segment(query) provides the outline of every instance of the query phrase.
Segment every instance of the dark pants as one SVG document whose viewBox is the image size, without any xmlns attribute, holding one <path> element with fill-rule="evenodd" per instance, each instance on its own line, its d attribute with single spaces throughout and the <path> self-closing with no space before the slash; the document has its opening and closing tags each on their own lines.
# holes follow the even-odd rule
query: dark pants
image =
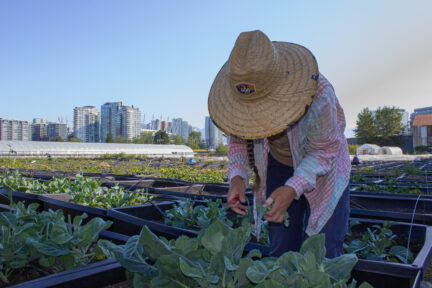
<svg viewBox="0 0 432 288">
<path fill-rule="evenodd" d="M 299 251 L 302 243 L 308 236 L 305 232 L 307 226 L 310 213 L 309 205 L 305 196 L 301 196 L 299 200 L 294 200 L 288 209 L 289 217 L 289 227 L 285 227 L 282 223 L 269 223 L 269 230 L 272 256 L 279 256 L 288 251 Z M 325 234 L 326 258 L 334 258 L 343 254 L 343 241 L 348 228 L 349 208 L 350 201 L 349 198 L 349 184 L 340 199 L 331 217 L 320 232 Z M 274 159 L 269 152 L 268 158 L 267 187 L 267 197 L 269 197 L 273 191 L 284 184 L 293 174 L 293 168 L 285 165 Z"/>
</svg>

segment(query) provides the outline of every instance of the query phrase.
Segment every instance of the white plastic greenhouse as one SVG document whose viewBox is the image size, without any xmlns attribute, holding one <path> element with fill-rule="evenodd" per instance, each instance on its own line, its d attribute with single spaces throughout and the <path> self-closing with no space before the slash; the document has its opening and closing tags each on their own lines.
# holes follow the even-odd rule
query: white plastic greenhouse
<svg viewBox="0 0 432 288">
<path fill-rule="evenodd" d="M 166 145 L 144 144 L 129 144 L 107 143 L 87 143 L 65 142 L 50 142 L 28 141 L 0 141 L 0 157 L 6 157 L 10 156 L 17 157 L 47 157 L 48 155 L 52 157 L 93 157 L 108 154 L 120 154 L 120 153 L 136 155 L 144 155 L 150 157 L 165 157 L 167 158 L 194 157 L 194 152 L 190 147 L 183 145 Z"/>
<path fill-rule="evenodd" d="M 403 155 L 403 152 L 401 148 L 400 147 L 384 146 L 380 148 L 379 154 L 390 155 Z"/>
<path fill-rule="evenodd" d="M 379 146 L 375 144 L 364 144 L 357 148 L 356 153 L 358 155 L 375 155 L 379 154 L 380 150 L 380 146 Z"/>
</svg>

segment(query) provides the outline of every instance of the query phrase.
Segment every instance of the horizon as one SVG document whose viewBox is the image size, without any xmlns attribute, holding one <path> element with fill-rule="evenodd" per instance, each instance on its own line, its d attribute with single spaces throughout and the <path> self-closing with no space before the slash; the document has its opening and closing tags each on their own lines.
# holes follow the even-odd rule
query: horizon
<svg viewBox="0 0 432 288">
<path fill-rule="evenodd" d="M 290 1 L 275 1 L 270 5 L 255 1 L 204 3 L 191 1 L 158 3 L 102 1 L 57 2 L 59 1 L 6 1 L 0 3 L 0 35 L 6 45 L 0 46 L 0 97 L 9 104 L 0 106 L 0 117 L 31 121 L 34 117 L 56 122 L 59 115 L 73 122 L 73 108 L 90 105 L 98 108 L 106 102 L 122 102 L 126 105 L 139 108 L 148 123 L 153 115 L 157 118 L 182 118 L 202 130 L 207 112 L 207 96 L 215 75 L 227 59 L 239 32 L 260 29 L 272 40 L 298 43 L 307 47 L 315 54 L 321 71 L 335 87 L 336 94 L 344 110 L 347 123 L 346 133 L 352 133 L 359 112 L 366 107 L 373 110 L 383 106 L 394 106 L 412 113 L 415 108 L 432 106 L 432 98 L 426 84 L 432 77 L 432 58 L 428 55 L 432 47 L 432 37 L 427 37 L 431 23 L 432 1 L 422 0 L 410 2 L 385 0 L 378 3 L 370 0 L 359 3 L 332 1 L 324 3 L 297 3 Z M 246 6 L 248 14 L 241 13 Z"/>
</svg>

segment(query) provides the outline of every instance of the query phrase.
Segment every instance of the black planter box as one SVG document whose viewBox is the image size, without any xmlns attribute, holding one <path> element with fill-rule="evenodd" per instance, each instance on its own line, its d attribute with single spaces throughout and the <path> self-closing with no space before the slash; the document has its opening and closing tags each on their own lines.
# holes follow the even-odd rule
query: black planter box
<svg viewBox="0 0 432 288">
<path fill-rule="evenodd" d="M 36 203 L 39 204 L 41 209 L 42 209 L 42 203 L 39 198 L 39 194 L 26 193 L 22 192 L 14 191 L 10 192 L 4 189 L 0 189 L 0 204 L 10 205 L 9 193 L 11 193 L 13 202 L 18 202 L 22 201 L 27 205 L 32 203 Z"/>
<path fill-rule="evenodd" d="M 379 219 L 396 221 L 414 223 L 432 225 L 432 199 L 424 197 L 422 194 L 420 198 L 418 196 L 412 197 L 414 195 L 404 195 L 398 194 L 398 198 L 391 194 L 386 194 L 370 195 L 370 193 L 359 193 L 351 193 L 350 198 L 350 203 L 351 209 L 350 213 L 351 217 L 357 217 L 375 219 Z"/>
<path fill-rule="evenodd" d="M 408 188 L 412 187 L 412 189 L 417 189 L 426 194 L 431 193 L 432 193 L 432 186 L 413 187 L 415 186 L 413 185 L 401 183 L 395 184 L 380 183 L 370 182 L 360 182 L 356 183 L 351 181 L 350 185 L 350 189 L 363 190 L 367 189 L 367 187 L 365 188 L 361 186 L 366 185 L 373 185 L 381 187 L 384 189 L 390 185 L 397 188 Z M 399 193 L 392 193 L 395 194 L 401 194 Z M 386 193 L 390 193 L 388 192 L 383 192 Z"/>
<path fill-rule="evenodd" d="M 386 195 L 396 199 L 399 198 L 415 199 L 416 200 L 417 198 L 421 199 L 432 199 L 432 195 L 420 194 L 422 195 L 408 194 L 397 193 L 379 192 L 372 192 L 360 190 L 354 190 L 356 191 L 350 190 L 350 195 L 362 195 L 379 196 Z"/>
<path fill-rule="evenodd" d="M 366 263 L 362 261 L 359 261 L 354 268 L 351 273 L 351 277 L 356 280 L 358 285 L 364 282 L 367 282 L 376 288 L 383 287 L 413 288 L 420 288 L 420 286 L 422 275 L 421 270 L 407 272 L 404 268 L 399 269 L 391 268 L 393 269 L 391 273 L 386 273 L 381 267 L 380 263 Z"/>
<path fill-rule="evenodd" d="M 9 287 L 20 288 L 32 288 L 36 287 L 40 288 L 45 287 L 71 288 L 94 287 L 104 287 L 110 284 L 118 283 L 126 280 L 125 269 L 123 268 L 113 258 L 104 260 L 80 267 L 49 275 Z M 98 238 L 109 240 L 117 244 L 123 244 L 127 241 L 129 237 L 108 231 L 101 231 Z"/>
<path fill-rule="evenodd" d="M 42 288 L 46 287 L 69 288 L 77 288 L 90 287 L 95 288 L 104 287 L 110 284 L 119 283 L 126 280 L 125 269 L 121 267 L 119 263 L 117 263 L 115 259 L 109 259 L 84 266 L 54 274 L 20 284 L 9 287 L 18 288 L 36 288 L 34 287 Z"/>
<path fill-rule="evenodd" d="M 412 264 L 406 264 L 360 259 L 354 269 L 352 276 L 358 280 L 357 274 L 363 281 L 367 281 L 375 287 L 412 287 L 419 275 L 421 280 L 432 260 L 432 227 L 416 224 L 410 224 L 398 222 L 392 222 L 391 230 L 399 237 L 407 239 L 411 229 L 411 243 L 416 241 L 423 246 L 415 258 Z M 380 220 L 375 220 L 356 218 L 350 218 L 350 220 L 357 220 L 363 224 L 350 228 L 354 231 L 362 230 L 369 226 L 376 224 L 382 225 L 384 221 Z M 394 285 L 383 285 L 387 281 L 393 281 Z"/>
<path fill-rule="evenodd" d="M 172 208 L 174 206 L 174 202 L 162 202 L 154 205 L 149 205 L 149 204 L 137 206 L 117 208 L 109 210 L 108 214 L 115 224 L 114 231 L 121 234 L 130 235 L 134 235 L 139 234 L 143 226 L 145 225 L 156 234 L 170 239 L 175 238 L 181 235 L 185 235 L 189 237 L 196 237 L 199 231 L 171 226 L 164 224 L 162 215 L 159 210 L 165 211 Z M 260 244 L 249 242 L 245 249 L 248 251 L 254 249 L 260 250 L 263 254 L 268 255 L 271 247 Z"/>
<path fill-rule="evenodd" d="M 107 209 L 81 205 L 79 204 L 68 202 L 63 201 L 40 195 L 39 198 L 42 203 L 44 211 L 50 209 L 54 210 L 62 209 L 65 215 L 71 215 L 72 217 L 86 213 L 89 215 L 88 220 L 95 217 L 100 217 L 106 219 L 107 217 Z"/>
</svg>

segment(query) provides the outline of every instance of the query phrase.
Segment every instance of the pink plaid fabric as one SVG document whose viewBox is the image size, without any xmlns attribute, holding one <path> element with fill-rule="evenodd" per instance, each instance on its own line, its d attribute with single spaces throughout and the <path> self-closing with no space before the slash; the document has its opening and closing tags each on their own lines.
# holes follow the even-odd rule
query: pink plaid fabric
<svg viewBox="0 0 432 288">
<path fill-rule="evenodd" d="M 345 125 L 345 118 L 343 110 L 339 103 L 332 86 L 324 76 L 320 73 L 318 87 L 314 99 L 306 114 L 301 119 L 287 134 L 293 159 L 294 175 L 286 181 L 285 185 L 292 187 L 297 193 L 296 199 L 304 194 L 310 205 L 311 213 L 306 231 L 308 235 L 318 234 L 330 218 L 342 194 L 349 182 L 351 166 L 347 142 L 344 135 Z M 230 179 L 237 175 L 241 176 L 247 184 L 251 175 L 247 154 L 246 141 L 232 136 L 229 140 L 229 163 L 228 174 Z M 265 200 L 268 145 L 267 139 L 254 140 L 254 152 L 256 165 L 261 179 L 261 185 L 256 192 L 255 199 L 260 202 Z"/>
</svg>

